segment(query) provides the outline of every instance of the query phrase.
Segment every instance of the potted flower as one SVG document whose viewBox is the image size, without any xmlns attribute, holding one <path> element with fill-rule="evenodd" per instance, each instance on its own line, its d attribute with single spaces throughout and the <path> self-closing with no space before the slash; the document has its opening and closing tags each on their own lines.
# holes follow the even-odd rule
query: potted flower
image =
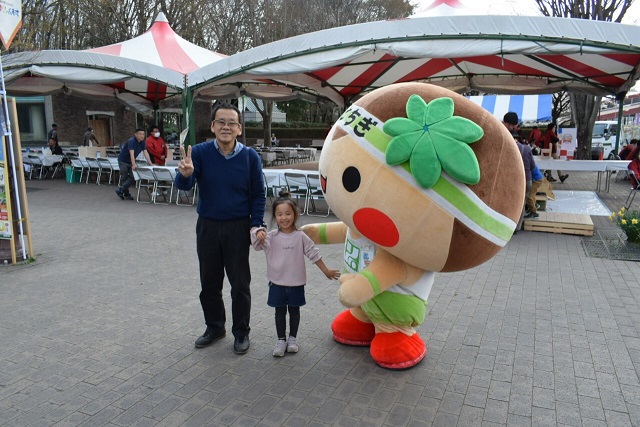
<svg viewBox="0 0 640 427">
<path fill-rule="evenodd" d="M 640 243 L 640 212 L 636 211 L 627 211 L 623 206 L 618 213 L 614 212 L 610 215 L 610 219 L 616 223 L 623 231 L 627 237 L 627 242 Z"/>
</svg>

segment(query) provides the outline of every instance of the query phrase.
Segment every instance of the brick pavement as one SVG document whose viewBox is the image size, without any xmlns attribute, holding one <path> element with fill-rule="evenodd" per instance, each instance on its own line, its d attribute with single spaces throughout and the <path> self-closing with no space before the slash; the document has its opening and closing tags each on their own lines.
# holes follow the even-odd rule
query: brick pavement
<svg viewBox="0 0 640 427">
<path fill-rule="evenodd" d="M 0 268 L 0 426 L 326 426 L 359 426 L 640 425 L 640 292 L 638 263 L 586 257 L 579 237 L 520 231 L 493 260 L 465 272 L 438 275 L 430 299 L 428 318 L 420 329 L 430 351 L 423 363 L 408 371 L 393 372 L 379 368 L 370 359 L 367 349 L 342 346 L 331 340 L 330 321 L 342 309 L 335 296 L 336 283 L 329 283 L 317 268 L 309 267 L 308 304 L 302 310 L 299 353 L 279 358 L 270 356 L 276 337 L 272 309 L 266 306 L 265 266 L 262 254 L 252 252 L 253 298 L 251 349 L 246 356 L 233 355 L 231 334 L 208 348 L 196 350 L 192 342 L 205 330 L 198 298 L 197 261 L 195 255 L 195 209 L 191 207 L 144 205 L 118 200 L 111 186 L 71 184 L 58 180 L 27 182 L 36 263 Z M 613 181 L 611 192 L 600 194 L 607 205 L 616 210 L 625 201 L 627 184 Z M 595 189 L 593 175 L 577 173 L 558 189 Z M 321 247 L 328 266 L 339 266 L 341 245 Z M 611 227 L 607 218 L 594 218 L 597 227 Z M 229 307 L 228 284 L 224 296 Z"/>
</svg>

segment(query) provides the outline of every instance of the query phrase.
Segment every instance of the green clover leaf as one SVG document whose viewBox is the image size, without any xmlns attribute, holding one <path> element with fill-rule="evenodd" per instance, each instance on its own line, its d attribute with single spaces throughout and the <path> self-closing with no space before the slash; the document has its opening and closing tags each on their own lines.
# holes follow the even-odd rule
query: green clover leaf
<svg viewBox="0 0 640 427">
<path fill-rule="evenodd" d="M 384 132 L 393 137 L 387 147 L 385 155 L 388 165 L 398 165 L 408 161 L 411 173 L 423 188 L 430 188 L 437 182 L 443 169 L 453 178 L 466 184 L 477 184 L 480 179 L 479 165 L 475 154 L 469 145 L 481 139 L 484 134 L 482 128 L 470 120 L 454 115 L 454 101 L 449 97 L 433 99 L 428 105 L 419 95 L 412 95 L 406 105 L 407 118 L 399 117 L 389 119 L 383 126 Z"/>
</svg>

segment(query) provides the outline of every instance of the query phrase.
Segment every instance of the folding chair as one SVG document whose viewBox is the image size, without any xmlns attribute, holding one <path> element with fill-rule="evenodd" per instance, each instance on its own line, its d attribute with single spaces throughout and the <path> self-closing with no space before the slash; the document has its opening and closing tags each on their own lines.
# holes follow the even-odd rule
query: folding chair
<svg viewBox="0 0 640 427">
<path fill-rule="evenodd" d="M 154 202 L 156 205 L 158 202 L 158 197 L 162 196 L 167 205 L 171 204 L 173 195 L 174 184 L 174 180 L 175 176 L 171 168 L 163 167 L 151 167 L 152 170 L 155 176 L 156 180 Z M 169 189 L 169 196 L 167 201 L 166 192 Z M 159 193 L 162 191 L 162 194 Z"/>
<path fill-rule="evenodd" d="M 303 149 L 298 149 L 297 151 L 297 155 L 300 160 L 304 162 L 305 161 L 309 161 L 310 159 L 310 153 L 307 151 Z"/>
<path fill-rule="evenodd" d="M 327 210 L 326 214 L 318 213 L 314 200 L 324 200 L 324 194 L 322 190 L 320 178 L 318 174 L 309 174 L 305 177 L 307 177 L 308 189 L 308 193 L 307 202 L 305 207 L 307 215 L 312 216 L 321 216 L 326 217 L 330 215 L 330 208 L 327 204 Z M 311 213 L 310 205 L 313 209 L 314 214 Z"/>
<path fill-rule="evenodd" d="M 100 167 L 99 175 L 98 176 L 97 183 L 100 184 L 101 178 L 103 174 L 107 174 L 108 176 L 108 182 L 109 186 L 111 183 L 113 172 L 113 168 L 111 163 L 108 158 L 98 158 L 96 159 Z"/>
<path fill-rule="evenodd" d="M 632 170 L 628 170 L 629 178 L 632 187 L 631 188 L 629 194 L 625 203 L 625 209 L 629 210 L 634 199 L 636 194 L 640 189 L 640 187 L 638 179 L 635 174 Z"/>
<path fill-rule="evenodd" d="M 137 192 L 136 201 L 139 203 L 155 203 L 155 196 L 156 178 L 151 168 L 141 167 L 137 167 L 135 171 L 134 171 L 138 178 L 136 184 L 137 188 Z M 140 196 L 141 188 L 145 190 L 150 201 L 140 201 Z"/>
<path fill-rule="evenodd" d="M 82 182 L 82 178 L 84 174 L 85 168 L 85 167 L 79 157 L 70 157 L 71 165 L 72 163 L 72 168 L 73 172 L 78 171 L 80 172 L 80 177 L 78 182 Z"/>
<path fill-rule="evenodd" d="M 31 175 L 33 170 L 33 166 L 30 159 L 29 159 L 28 155 L 23 155 L 23 171 L 26 177 L 28 176 L 29 179 L 31 179 Z"/>
<path fill-rule="evenodd" d="M 176 205 L 181 206 L 193 206 L 197 193 L 197 183 L 195 183 L 192 189 L 187 191 L 178 189 L 176 189 Z M 173 171 L 177 174 L 179 172 L 177 168 Z M 187 203 L 182 202 L 185 198 L 186 198 Z"/>
<path fill-rule="evenodd" d="M 118 176 L 118 179 L 116 183 L 115 177 L 114 179 L 114 183 L 119 186 L 120 186 L 121 177 L 120 172 L 120 168 L 119 163 L 117 158 L 111 157 L 107 157 L 107 159 L 110 163 L 110 165 L 115 176 L 116 172 Z"/>
<path fill-rule="evenodd" d="M 284 173 L 286 185 L 291 197 L 295 197 L 299 201 L 300 197 L 304 197 L 304 202 L 303 207 L 301 210 L 301 215 L 305 215 L 304 214 L 306 210 L 306 205 L 308 201 L 309 189 L 307 180 L 306 175 L 300 173 L 286 172 Z M 298 207 L 300 204 L 298 201 Z"/>
<path fill-rule="evenodd" d="M 29 154 L 28 157 L 31 168 L 29 179 L 32 179 L 32 175 L 34 171 L 38 171 L 38 179 L 42 179 L 42 175 L 44 167 L 42 161 L 38 155 L 36 154 Z"/>
<path fill-rule="evenodd" d="M 94 173 L 96 174 L 96 182 L 99 186 L 100 172 L 100 165 L 97 160 L 96 158 L 86 157 L 85 160 L 86 163 L 88 168 L 87 173 L 87 177 L 86 182 L 88 185 L 90 178 L 91 174 Z"/>
</svg>

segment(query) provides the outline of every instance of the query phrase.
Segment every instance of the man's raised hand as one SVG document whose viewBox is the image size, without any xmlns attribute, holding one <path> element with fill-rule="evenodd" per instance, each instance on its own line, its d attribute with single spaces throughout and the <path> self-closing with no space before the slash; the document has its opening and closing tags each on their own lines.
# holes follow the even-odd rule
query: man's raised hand
<svg viewBox="0 0 640 427">
<path fill-rule="evenodd" d="M 178 169 L 182 176 L 186 178 L 190 177 L 194 173 L 194 168 L 191 156 L 192 152 L 192 146 L 188 146 L 188 150 L 186 154 L 183 146 L 180 146 L 180 152 L 182 158 L 178 165 Z"/>
</svg>

